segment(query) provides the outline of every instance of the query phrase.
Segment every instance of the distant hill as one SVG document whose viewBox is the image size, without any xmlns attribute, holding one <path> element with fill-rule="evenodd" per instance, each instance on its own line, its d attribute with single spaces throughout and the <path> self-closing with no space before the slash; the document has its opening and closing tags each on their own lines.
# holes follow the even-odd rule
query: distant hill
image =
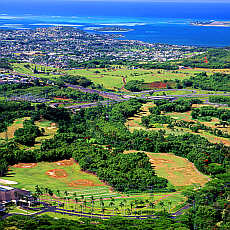
<svg viewBox="0 0 230 230">
<path fill-rule="evenodd" d="M 184 59 L 180 64 L 187 67 L 191 67 L 210 68 L 222 69 L 225 68 L 230 68 L 230 48 L 225 48 L 227 49 L 209 49 L 206 53 L 192 57 L 193 58 Z"/>
</svg>

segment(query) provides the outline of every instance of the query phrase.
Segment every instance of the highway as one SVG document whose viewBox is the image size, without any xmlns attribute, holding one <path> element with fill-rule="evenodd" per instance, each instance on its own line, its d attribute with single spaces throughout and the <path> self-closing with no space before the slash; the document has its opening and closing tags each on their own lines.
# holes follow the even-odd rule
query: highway
<svg viewBox="0 0 230 230">
<path fill-rule="evenodd" d="M 95 107 L 99 105 L 99 104 L 103 105 L 107 105 L 115 103 L 129 100 L 132 98 L 154 100 L 168 99 L 169 100 L 175 100 L 179 98 L 203 97 L 214 96 L 212 95 L 219 96 L 230 96 L 230 93 L 222 94 L 197 94 L 197 91 L 193 89 L 194 90 L 186 89 L 168 89 L 148 90 L 139 92 L 129 93 L 124 93 L 120 94 L 112 92 L 101 91 L 93 89 L 85 88 L 84 87 L 75 85 L 67 84 L 66 86 L 80 91 L 83 92 L 92 93 L 96 93 L 103 97 L 109 99 L 103 101 L 87 103 L 76 105 L 69 105 L 65 106 L 65 108 L 70 109 L 79 109 L 84 108 Z M 161 96 L 146 96 L 148 95 L 155 92 L 168 92 L 170 91 L 186 91 L 189 93 L 187 94 L 163 95 Z M 227 106 L 222 104 L 210 103 L 207 99 L 205 103 L 212 105 Z M 61 103 L 53 103 L 49 106 L 53 107 L 57 107 L 59 104 L 63 104 Z"/>
</svg>

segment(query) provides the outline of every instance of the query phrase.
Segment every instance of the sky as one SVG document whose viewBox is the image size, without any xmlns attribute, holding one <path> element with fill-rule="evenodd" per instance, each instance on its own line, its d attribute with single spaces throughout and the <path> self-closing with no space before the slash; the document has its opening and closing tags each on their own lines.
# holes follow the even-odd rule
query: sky
<svg viewBox="0 0 230 230">
<path fill-rule="evenodd" d="M 64 2 L 79 1 L 83 2 L 89 1 L 100 2 L 98 1 L 109 2 L 181 2 L 185 3 L 188 2 L 205 3 L 230 3 L 230 0 L 1 0 L 1 2 L 21 2 L 56 2 Z"/>
</svg>

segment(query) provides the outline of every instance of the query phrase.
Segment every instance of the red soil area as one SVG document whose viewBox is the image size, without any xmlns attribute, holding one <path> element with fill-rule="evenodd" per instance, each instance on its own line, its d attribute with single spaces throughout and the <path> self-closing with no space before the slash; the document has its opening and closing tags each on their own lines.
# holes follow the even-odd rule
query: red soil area
<svg viewBox="0 0 230 230">
<path fill-rule="evenodd" d="M 150 83 L 146 83 L 143 85 L 147 88 L 166 88 L 167 86 L 167 84 L 163 82 L 154 82 Z"/>
<path fill-rule="evenodd" d="M 74 159 L 72 158 L 69 160 L 64 160 L 56 162 L 54 163 L 60 166 L 70 166 L 76 163 Z"/>
<path fill-rule="evenodd" d="M 55 97 L 54 99 L 56 100 L 69 101 L 71 99 L 63 98 Z"/>
<path fill-rule="evenodd" d="M 78 179 L 80 180 L 76 180 L 69 183 L 68 184 L 69 187 L 80 188 L 86 186 L 104 186 L 100 184 L 95 184 L 93 181 L 85 179 Z"/>
<path fill-rule="evenodd" d="M 11 167 L 18 168 L 32 168 L 37 166 L 37 163 L 18 163 L 20 164 L 16 164 Z"/>
<path fill-rule="evenodd" d="M 49 170 L 45 173 L 51 177 L 56 178 L 63 178 L 68 176 L 65 170 L 61 169 L 51 169 L 53 170 Z"/>
</svg>

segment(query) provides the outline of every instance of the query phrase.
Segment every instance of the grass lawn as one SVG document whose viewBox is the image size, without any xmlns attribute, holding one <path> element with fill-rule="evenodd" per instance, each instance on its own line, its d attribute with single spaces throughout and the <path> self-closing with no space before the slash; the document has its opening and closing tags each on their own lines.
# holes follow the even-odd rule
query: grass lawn
<svg viewBox="0 0 230 230">
<path fill-rule="evenodd" d="M 70 164 L 61 165 L 63 161 L 50 163 L 46 162 L 42 162 L 32 166 L 29 164 L 11 166 L 8 175 L 1 178 L 19 182 L 15 187 L 23 189 L 27 189 L 31 191 L 35 191 L 35 186 L 37 185 L 43 188 L 49 188 L 54 192 L 55 196 L 51 198 L 47 194 L 40 197 L 44 201 L 54 202 L 57 204 L 61 202 L 65 204 L 63 208 L 81 210 L 82 200 L 82 196 L 86 201 L 84 209 L 85 212 L 91 212 L 91 196 L 94 196 L 94 213 L 102 213 L 101 208 L 101 200 L 103 200 L 105 209 L 105 214 L 113 214 L 115 208 L 119 209 L 116 212 L 120 215 L 124 215 L 124 209 L 129 210 L 131 207 L 131 203 L 136 202 L 136 211 L 146 213 L 150 211 L 149 202 L 154 202 L 155 206 L 154 211 L 158 211 L 163 210 L 159 201 L 163 201 L 166 209 L 169 208 L 168 200 L 173 202 L 170 206 L 171 210 L 175 210 L 177 206 L 185 201 L 185 198 L 179 192 L 169 193 L 151 193 L 131 194 L 123 194 L 112 191 L 110 187 L 106 185 L 102 182 L 94 175 L 81 171 L 79 165 L 72 160 L 64 161 Z M 74 194 L 75 192 L 79 202 L 76 204 L 74 198 Z M 68 194 L 69 200 L 67 200 L 65 190 Z M 113 200 L 114 204 L 115 205 L 111 206 L 111 201 Z M 60 189 L 60 194 L 56 191 Z M 127 210 L 125 214 L 129 214 Z M 53 169 L 57 171 L 54 173 Z M 54 177 L 55 174 L 58 177 Z"/>
<path fill-rule="evenodd" d="M 161 153 L 147 153 L 150 158 L 151 163 L 155 166 L 156 171 L 157 175 L 161 176 L 168 179 L 170 183 L 174 185 L 175 186 L 186 186 L 190 185 L 197 184 L 203 185 L 208 182 L 209 178 L 209 177 L 199 172 L 191 162 L 184 158 L 173 155 L 175 154 Z"/>
<path fill-rule="evenodd" d="M 14 71 L 21 74 L 27 74 L 25 75 L 35 76 L 37 77 L 50 79 L 54 77 L 60 76 L 62 74 L 62 70 L 60 69 L 50 67 L 46 66 L 36 65 L 37 69 L 40 70 L 40 69 L 45 67 L 45 69 L 51 72 L 54 71 L 60 71 L 60 75 L 56 75 L 50 74 L 49 75 L 45 74 L 34 74 L 34 72 L 35 64 L 30 64 L 31 67 L 30 68 L 26 68 L 25 65 L 29 63 L 14 63 L 13 66 Z"/>
<path fill-rule="evenodd" d="M 98 214 L 102 214 L 101 201 L 104 205 L 104 214 L 119 214 L 117 215 L 131 214 L 131 206 L 132 208 L 132 213 L 134 216 L 134 211 L 141 212 L 144 214 L 150 214 L 149 211 L 153 211 L 149 204 L 151 201 L 155 204 L 154 208 L 154 212 L 157 211 L 161 211 L 165 208 L 168 212 L 170 209 L 170 212 L 178 210 L 178 206 L 185 202 L 185 197 L 178 192 L 174 193 L 156 193 L 152 195 L 148 194 L 139 194 L 127 196 L 119 196 L 111 198 L 101 196 L 100 198 L 94 196 L 93 207 L 93 212 L 92 209 L 92 201 L 90 197 L 84 197 L 82 201 L 82 199 L 78 199 L 76 204 L 75 199 L 61 199 L 53 198 L 52 200 L 57 204 L 61 202 L 65 205 L 61 209 L 75 210 L 79 212 L 82 210 L 83 212 L 90 213 L 92 212 Z M 164 207 L 160 206 L 163 201 Z"/>
<path fill-rule="evenodd" d="M 41 162 L 34 167 L 28 168 L 24 168 L 10 167 L 9 174 L 1 179 L 8 179 L 19 183 L 14 187 L 27 189 L 31 191 L 35 191 L 35 186 L 37 185 L 43 187 L 47 187 L 51 189 L 55 192 L 57 190 L 64 191 L 68 191 L 72 192 L 76 190 L 86 190 L 93 187 L 102 189 L 100 188 L 105 187 L 109 191 L 109 187 L 104 184 L 95 176 L 81 171 L 79 165 L 73 162 L 72 165 L 67 166 L 56 163 Z M 48 171 L 53 169 L 57 169 L 62 172 L 57 172 L 58 177 L 52 176 L 52 171 L 48 176 Z M 62 173 L 63 172 L 67 175 L 62 177 Z M 81 180 L 78 184 L 78 180 Z M 76 184 L 70 184 L 74 182 Z"/>
</svg>

